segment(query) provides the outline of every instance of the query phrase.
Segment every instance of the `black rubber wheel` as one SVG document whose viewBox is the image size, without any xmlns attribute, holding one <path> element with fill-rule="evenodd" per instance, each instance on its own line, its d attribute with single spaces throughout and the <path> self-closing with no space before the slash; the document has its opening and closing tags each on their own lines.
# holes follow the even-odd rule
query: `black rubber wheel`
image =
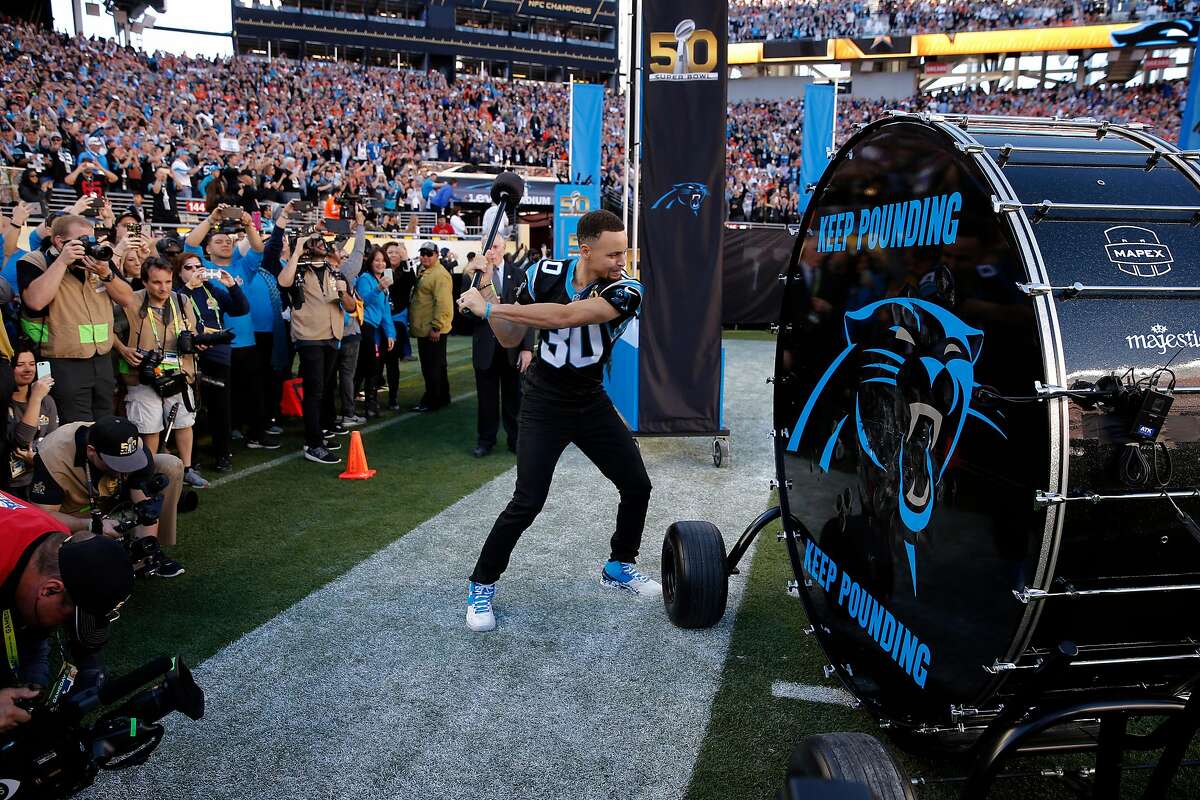
<svg viewBox="0 0 1200 800">
<path fill-rule="evenodd" d="M 702 521 L 679 521 L 669 527 L 663 543 L 662 559 L 663 597 L 667 613 L 673 624 L 682 628 L 706 628 L 715 625 L 723 616 L 727 601 L 728 579 L 726 571 L 726 549 L 719 530 L 715 525 Z"/>
<path fill-rule="evenodd" d="M 869 790 L 872 800 L 914 800 L 912 786 L 904 772 L 881 741 L 865 733 L 841 732 L 806 737 L 794 749 L 790 760 L 789 775 L 844 781 L 864 786 Z"/>
</svg>

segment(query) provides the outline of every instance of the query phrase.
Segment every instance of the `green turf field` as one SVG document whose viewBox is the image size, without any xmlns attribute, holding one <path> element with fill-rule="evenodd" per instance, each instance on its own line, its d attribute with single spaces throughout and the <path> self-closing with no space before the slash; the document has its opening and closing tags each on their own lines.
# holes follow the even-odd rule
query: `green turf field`
<svg viewBox="0 0 1200 800">
<path fill-rule="evenodd" d="M 364 436 L 369 463 L 380 475 L 366 482 L 337 480 L 341 467 L 326 467 L 295 458 L 272 467 L 269 463 L 299 453 L 301 438 L 297 420 L 289 423 L 280 451 L 235 450 L 235 476 L 201 495 L 201 509 L 181 520 L 180 545 L 172 551 L 188 568 L 182 578 L 141 580 L 107 651 L 112 672 L 121 672 L 159 653 L 178 653 L 194 665 L 271 618 L 510 467 L 515 459 L 501 446 L 487 459 L 472 458 L 476 408 L 469 338 L 453 337 L 449 345 L 451 394 L 458 398 L 449 408 L 433 414 L 408 416 Z M 801 633 L 808 624 L 799 600 L 784 593 L 792 576 L 784 546 L 774 539 L 775 524 L 763 534 L 751 564 L 732 580 L 748 581 L 706 735 L 687 796 L 699 800 L 736 797 L 772 798 L 782 782 L 790 749 L 804 735 L 835 730 L 878 731 L 864 713 L 841 706 L 774 698 L 770 687 L 776 681 L 832 686 L 821 674 L 826 661 L 815 639 Z M 1004 782 L 994 798 L 1068 797 L 1046 780 Z M 417 363 L 402 363 L 402 409 L 416 402 L 423 388 Z M 909 773 L 936 777 L 954 774 L 955 765 L 904 758 Z M 1200 782 L 1187 772 L 1171 797 L 1200 797 Z M 921 788 L 918 798 L 948 798 L 956 795 L 949 785 Z M 729 333 L 728 338 L 774 338 L 760 331 Z"/>
</svg>

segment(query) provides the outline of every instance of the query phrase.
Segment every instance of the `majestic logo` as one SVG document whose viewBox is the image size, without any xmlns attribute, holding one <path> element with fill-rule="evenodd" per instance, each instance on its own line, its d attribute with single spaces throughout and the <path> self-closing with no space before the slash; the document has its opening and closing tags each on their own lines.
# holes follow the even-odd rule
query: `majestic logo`
<svg viewBox="0 0 1200 800">
<path fill-rule="evenodd" d="M 1156 351 L 1160 355 L 1164 355 L 1169 352 L 1182 349 L 1200 349 L 1200 335 L 1194 330 L 1182 333 L 1170 333 L 1167 326 L 1160 324 L 1155 324 L 1150 328 L 1151 334 L 1136 334 L 1125 337 L 1128 349 L 1133 350 L 1149 350 Z"/>
<path fill-rule="evenodd" d="M 981 351 L 983 334 L 942 307 L 917 298 L 891 298 L 844 314 L 845 347 L 822 375 L 804 405 L 786 447 L 795 453 L 808 431 L 812 411 L 835 376 L 857 366 L 857 376 L 852 376 L 853 410 L 846 409 L 821 449 L 819 468 L 826 473 L 845 424 L 853 416 L 860 461 L 877 487 L 874 498 L 876 516 L 895 516 L 903 527 L 896 532 L 904 539 L 915 595 L 917 583 L 914 540 L 928 525 L 934 509 L 937 488 L 954 455 L 968 418 L 979 420 L 1004 437 L 1000 427 L 971 406 L 975 384 L 974 368 Z M 838 395 L 830 391 L 824 402 Z"/>
<path fill-rule="evenodd" d="M 709 196 L 709 191 L 705 184 L 694 182 L 684 182 L 676 184 L 656 200 L 652 206 L 653 209 L 663 208 L 670 209 L 678 205 L 690 209 L 693 215 L 697 215 L 704 201 Z"/>
<path fill-rule="evenodd" d="M 698 29 L 694 20 L 685 18 L 676 27 L 673 33 L 652 32 L 649 37 L 650 81 L 714 81 L 718 79 L 717 68 L 719 59 L 718 40 L 712 30 Z"/>
<path fill-rule="evenodd" d="M 1160 242 L 1155 232 L 1147 228 L 1126 225 L 1109 228 L 1105 230 L 1106 243 L 1105 247 L 1109 258 L 1122 272 L 1139 277 L 1155 277 L 1163 275 L 1170 271 L 1173 258 L 1168 247 Z"/>
</svg>

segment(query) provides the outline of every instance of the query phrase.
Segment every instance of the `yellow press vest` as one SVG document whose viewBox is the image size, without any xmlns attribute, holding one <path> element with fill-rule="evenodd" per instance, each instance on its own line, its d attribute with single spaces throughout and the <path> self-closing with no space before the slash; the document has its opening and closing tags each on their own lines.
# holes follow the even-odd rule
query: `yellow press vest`
<svg viewBox="0 0 1200 800">
<path fill-rule="evenodd" d="M 104 285 L 95 274 L 87 273 L 82 281 L 72 268 L 64 273 L 59 289 L 45 310 L 45 316 L 25 314 L 22 318 L 22 329 L 38 348 L 39 357 L 84 359 L 107 354 L 112 348 L 111 332 L 114 319 L 113 306 Z M 20 260 L 33 264 L 44 273 L 49 266 L 43 251 L 33 251 Z"/>
</svg>

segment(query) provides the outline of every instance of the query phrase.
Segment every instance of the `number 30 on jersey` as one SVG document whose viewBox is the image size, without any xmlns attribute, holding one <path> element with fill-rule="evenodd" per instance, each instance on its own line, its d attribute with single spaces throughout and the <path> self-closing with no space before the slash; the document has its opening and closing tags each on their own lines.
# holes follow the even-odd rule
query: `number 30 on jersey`
<svg viewBox="0 0 1200 800">
<path fill-rule="evenodd" d="M 569 362 L 572 367 L 583 368 L 597 363 L 603 355 L 603 344 L 599 325 L 586 326 L 545 331 L 540 346 L 540 358 L 550 366 L 560 368 Z"/>
</svg>

